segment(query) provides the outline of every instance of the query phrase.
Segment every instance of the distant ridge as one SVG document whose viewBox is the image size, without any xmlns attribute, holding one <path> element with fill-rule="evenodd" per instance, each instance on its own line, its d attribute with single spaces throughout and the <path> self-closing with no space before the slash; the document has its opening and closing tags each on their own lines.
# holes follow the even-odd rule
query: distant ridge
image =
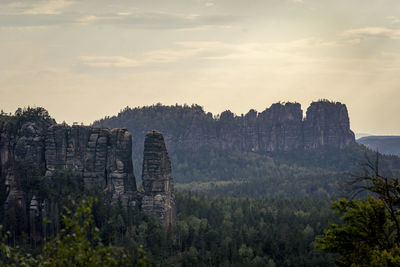
<svg viewBox="0 0 400 267">
<path fill-rule="evenodd" d="M 368 136 L 357 139 L 357 143 L 362 144 L 366 146 L 372 150 L 377 151 L 383 154 L 400 156 L 400 136 Z"/>
<path fill-rule="evenodd" d="M 104 126 L 112 128 L 125 127 L 132 133 L 134 150 L 142 149 L 141 145 L 148 129 L 155 129 L 163 132 L 168 150 L 173 152 L 181 148 L 189 148 L 196 151 L 201 148 L 234 149 L 241 151 L 264 152 L 287 151 L 302 149 L 308 150 L 326 146 L 335 147 L 341 149 L 355 143 L 354 133 L 351 131 L 347 108 L 345 104 L 323 100 L 311 103 L 307 110 L 305 119 L 300 104 L 290 102 L 273 104 L 262 112 L 258 112 L 252 109 L 245 115 L 238 116 L 228 110 L 216 116 L 205 112 L 202 107 L 197 105 L 187 106 L 166 106 L 159 104 L 152 106 L 132 109 L 127 107 L 116 116 L 108 117 L 94 122 L 94 126 Z"/>
<path fill-rule="evenodd" d="M 364 133 L 355 133 L 355 136 L 356 140 L 367 136 L 374 136 L 372 134 Z"/>
<path fill-rule="evenodd" d="M 161 104 L 132 108 L 127 107 L 115 116 L 107 117 L 94 122 L 94 125 L 112 128 L 127 128 L 132 134 L 133 155 L 142 155 L 144 138 L 149 129 L 154 129 L 163 133 L 174 171 L 174 178 L 177 183 L 197 181 L 217 181 L 270 176 L 277 171 L 272 168 L 275 164 L 268 155 L 273 154 L 280 154 L 291 163 L 296 159 L 307 165 L 338 170 L 346 169 L 353 162 L 340 155 L 352 147 L 357 145 L 354 134 L 350 128 L 350 122 L 346 105 L 341 103 L 324 100 L 320 100 L 310 104 L 305 113 L 298 102 L 281 102 L 273 104 L 261 112 L 252 109 L 246 114 L 237 115 L 228 110 L 216 115 L 205 111 L 200 105 L 180 105 L 166 106 Z M 139 178 L 141 169 L 142 158 L 133 157 L 134 168 Z M 335 155 L 339 155 L 334 161 L 325 160 Z"/>
</svg>

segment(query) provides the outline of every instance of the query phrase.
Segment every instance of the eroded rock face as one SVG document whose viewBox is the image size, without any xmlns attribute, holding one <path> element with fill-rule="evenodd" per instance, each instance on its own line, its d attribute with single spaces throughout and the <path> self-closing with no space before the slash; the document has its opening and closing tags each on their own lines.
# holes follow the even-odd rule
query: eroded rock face
<svg viewBox="0 0 400 267">
<path fill-rule="evenodd" d="M 302 129 L 302 112 L 300 104 L 296 103 L 290 103 L 282 104 L 278 103 L 273 105 L 268 109 L 267 109 L 259 115 L 259 133 L 260 131 L 259 140 L 259 150 L 264 151 L 286 151 L 296 149 L 302 146 L 303 142 Z"/>
<path fill-rule="evenodd" d="M 29 210 L 27 217 L 31 225 L 29 229 L 32 238 L 39 240 L 42 236 L 37 230 L 34 224 L 36 217 L 54 216 L 53 221 L 57 224 L 58 216 L 57 203 L 50 202 L 45 199 L 40 199 L 33 195 L 27 196 L 21 185 L 21 178 L 18 170 L 23 166 L 35 170 L 35 175 L 43 175 L 51 177 L 61 171 L 67 171 L 78 178 L 83 178 L 85 188 L 94 188 L 111 194 L 113 200 L 121 199 L 124 205 L 139 205 L 143 203 L 142 209 L 156 216 L 165 227 L 175 223 L 175 207 L 171 169 L 171 165 L 162 135 L 158 132 L 152 131 L 146 137 L 143 167 L 143 177 L 145 188 L 144 196 L 137 191 L 132 162 L 132 137 L 128 130 L 120 128 L 112 129 L 101 127 L 84 126 L 49 123 L 26 121 L 22 123 L 11 116 L 0 118 L 0 202 L 1 214 L 5 214 L 15 208 L 24 212 Z M 21 231 L 28 231 L 28 227 L 24 224 Z"/>
<path fill-rule="evenodd" d="M 105 128 L 75 125 L 71 127 L 65 124 L 41 125 L 31 122 L 25 122 L 19 127 L 6 121 L 0 121 L 0 169 L 2 188 L 2 196 L 6 196 L 5 203 L 11 200 L 25 203 L 24 195 L 19 185 L 17 169 L 17 164 L 29 164 L 30 168 L 35 168 L 39 174 L 50 176 L 57 171 L 70 171 L 75 175 L 83 178 L 86 187 L 111 192 L 114 200 L 120 198 L 125 202 L 132 200 L 136 191 L 136 185 L 132 163 L 132 148 L 131 134 L 125 129 L 116 129 L 110 130 Z"/>
<path fill-rule="evenodd" d="M 308 109 L 307 112 L 303 127 L 304 139 L 304 149 L 310 149 L 328 145 L 340 148 L 344 148 L 350 144 L 355 143 L 355 138 L 354 134 L 350 129 L 348 113 L 346 106 L 338 102 L 335 103 L 326 101 L 319 102 L 313 102 Z"/>
<path fill-rule="evenodd" d="M 20 186 L 19 177 L 16 170 L 18 164 L 29 164 L 30 167 L 37 169 L 39 173 L 44 171 L 45 163 L 44 158 L 45 136 L 46 128 L 51 124 L 42 122 L 37 124 L 32 122 L 25 122 L 17 128 L 18 124 L 12 122 L 10 118 L 0 121 L 0 163 L 1 187 L 4 192 L 0 192 L 4 199 L 0 200 L 0 205 L 4 201 L 7 209 L 8 203 L 12 202 L 18 204 L 21 208 L 25 208 L 26 198 Z"/>
<path fill-rule="evenodd" d="M 318 148 L 324 146 L 330 146 L 338 148 L 343 148 L 348 145 L 355 143 L 354 133 L 350 129 L 349 119 L 346 106 L 338 102 L 320 101 L 311 104 L 307 111 L 307 115 L 305 120 L 303 120 L 303 112 L 300 104 L 296 103 L 274 104 L 261 113 L 251 110 L 244 116 L 235 116 L 231 111 L 224 111 L 216 122 L 216 146 L 223 149 L 237 149 L 243 151 L 257 151 L 264 152 L 287 151 L 299 149 L 307 149 Z"/>
<path fill-rule="evenodd" d="M 145 192 L 142 201 L 142 208 L 144 211 L 157 217 L 164 227 L 174 224 L 176 220 L 176 213 L 174 196 L 173 181 L 171 169 L 171 165 L 167 150 L 165 145 L 163 136 L 160 132 L 152 130 L 147 133 L 144 144 L 144 152 L 142 174 L 143 187 Z"/>
<path fill-rule="evenodd" d="M 168 107 L 164 106 L 146 107 L 127 110 L 114 117 L 99 121 L 97 125 L 120 126 L 127 127 L 134 134 L 133 149 L 135 154 L 141 153 L 144 133 L 150 128 L 160 130 L 163 134 L 168 151 L 172 154 L 179 153 L 179 151 L 197 151 L 204 149 L 268 152 L 288 151 L 302 149 L 306 150 L 328 146 L 340 148 L 356 142 L 350 127 L 346 106 L 338 102 L 323 101 L 313 102 L 308 109 L 306 119 L 303 118 L 303 111 L 299 103 L 275 103 L 261 112 L 251 110 L 246 114 L 238 116 L 228 110 L 223 112 L 218 116 L 214 116 L 210 113 L 205 113 L 201 107 L 195 106 L 191 108 L 175 106 Z"/>
<path fill-rule="evenodd" d="M 18 201 L 23 202 L 23 195 L 22 191 L 18 188 L 14 170 L 15 168 L 15 158 L 14 153 L 15 139 L 11 132 L 12 130 L 10 125 L 5 121 L 0 121 L 0 180 L 1 184 L 0 201 L 0 205 L 7 203 L 8 199 L 14 199 Z"/>
<path fill-rule="evenodd" d="M 131 144 L 131 134 L 125 129 L 116 129 L 110 130 L 106 128 L 75 125 L 71 127 L 66 125 L 53 125 L 47 131 L 45 147 L 46 175 L 52 175 L 53 172 L 59 170 L 70 170 L 75 174 L 83 177 L 85 185 L 89 188 L 107 189 L 111 191 L 114 199 L 119 198 L 127 199 L 130 193 L 136 191 L 136 182 L 133 174 Z"/>
</svg>

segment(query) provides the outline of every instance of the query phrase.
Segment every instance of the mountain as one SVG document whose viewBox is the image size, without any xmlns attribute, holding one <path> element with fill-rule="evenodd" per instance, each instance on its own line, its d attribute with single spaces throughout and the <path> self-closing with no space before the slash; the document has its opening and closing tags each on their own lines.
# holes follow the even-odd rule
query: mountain
<svg viewBox="0 0 400 267">
<path fill-rule="evenodd" d="M 144 135 L 150 129 L 159 130 L 164 134 L 166 145 L 171 157 L 172 168 L 177 188 L 183 190 L 203 190 L 236 195 L 278 197 L 305 197 L 330 198 L 338 194 L 340 184 L 347 178 L 342 173 L 352 169 L 356 164 L 365 160 L 365 153 L 372 159 L 375 155 L 355 142 L 354 134 L 350 128 L 350 122 L 346 106 L 342 103 L 323 100 L 312 103 L 308 108 L 304 119 L 300 103 L 277 103 L 261 112 L 250 110 L 247 114 L 238 116 L 227 110 L 216 116 L 197 105 L 187 106 L 166 106 L 159 104 L 145 107 L 131 108 L 127 107 L 116 116 L 104 118 L 95 122 L 94 126 L 105 126 L 110 128 L 121 127 L 126 128 L 132 133 L 133 161 L 135 172 L 140 173 L 142 157 L 134 157 L 141 154 Z M 382 159 L 391 170 L 399 169 L 398 158 Z"/>
<path fill-rule="evenodd" d="M 188 106 L 165 106 L 158 104 L 153 106 L 133 109 L 127 108 L 114 117 L 107 117 L 93 123 L 97 126 L 105 126 L 110 128 L 125 127 L 133 134 L 133 143 L 134 151 L 141 149 L 144 133 L 149 129 L 158 129 L 164 133 L 168 150 L 172 152 L 178 149 L 187 148 L 198 150 L 202 148 L 229 149 L 236 149 L 242 151 L 264 152 L 289 151 L 296 149 L 312 149 L 327 146 L 342 148 L 355 143 L 354 133 L 350 129 L 349 120 L 346 106 L 338 102 L 318 101 L 311 104 L 307 111 L 307 115 L 304 120 L 300 104 L 296 103 L 277 103 L 260 113 L 250 110 L 246 115 L 237 116 L 228 110 L 214 116 L 210 113 L 205 113 L 202 107 L 196 105 Z"/>
<path fill-rule="evenodd" d="M 386 155 L 393 155 L 400 156 L 400 136 L 367 136 L 359 139 L 357 139 L 357 142 L 366 146 L 370 149 Z"/>
<path fill-rule="evenodd" d="M 103 122 L 116 122 L 110 129 L 100 123 L 90 126 L 57 124 L 43 108 L 18 110 L 14 116 L 0 114 L 0 221 L 8 235 L 8 243 L 20 246 L 24 251 L 37 253 L 44 239 L 58 238 L 66 231 L 61 218 L 67 218 L 76 207 L 75 202 L 93 199 L 93 230 L 99 232 L 103 245 L 114 244 L 130 252 L 135 267 L 141 259 L 150 259 L 154 265 L 173 266 L 185 265 L 242 266 L 333 266 L 333 258 L 314 249 L 315 237 L 322 235 L 329 222 L 339 220 L 329 209 L 329 200 L 342 194 L 340 185 L 346 182 L 345 172 L 366 158 L 373 160 L 376 154 L 362 145 L 355 143 L 345 105 L 326 101 L 312 103 L 304 119 L 300 105 L 295 103 L 275 104 L 261 113 L 254 111 L 239 117 L 228 111 L 217 116 L 204 112 L 200 106 L 153 106 L 126 110 L 114 118 L 105 118 Z M 400 172 L 400 161 L 397 156 L 379 156 L 380 171 L 390 170 L 397 176 Z M 142 176 L 142 184 L 137 186 L 134 178 Z M 154 129 L 166 131 L 165 140 L 162 134 Z M 209 195 L 191 191 L 209 191 Z M 190 191 L 174 193 L 174 189 Z M 122 125 L 128 125 L 131 130 L 124 129 Z"/>
</svg>

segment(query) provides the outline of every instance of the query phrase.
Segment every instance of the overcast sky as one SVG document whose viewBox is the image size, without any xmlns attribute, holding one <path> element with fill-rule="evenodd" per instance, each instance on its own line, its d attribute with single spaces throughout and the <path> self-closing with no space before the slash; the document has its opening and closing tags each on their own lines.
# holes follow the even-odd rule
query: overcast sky
<svg viewBox="0 0 400 267">
<path fill-rule="evenodd" d="M 158 103 L 169 104 L 200 104 L 205 110 L 216 114 L 228 109 L 239 115 L 253 108 L 261 112 L 277 101 L 296 101 L 302 104 L 304 113 L 311 102 L 322 98 L 342 102 L 348 107 L 352 129 L 358 133 L 383 134 L 400 134 L 400 0 L 140 0 L 78 0 L 74 1 L 60 0 L 41 1 L 33 0 L 14 1 L 0 0 L 0 108 L 7 112 L 14 112 L 16 108 L 30 105 L 45 107 L 57 121 L 90 123 L 106 115 L 113 115 L 126 106 L 134 107 Z"/>
</svg>

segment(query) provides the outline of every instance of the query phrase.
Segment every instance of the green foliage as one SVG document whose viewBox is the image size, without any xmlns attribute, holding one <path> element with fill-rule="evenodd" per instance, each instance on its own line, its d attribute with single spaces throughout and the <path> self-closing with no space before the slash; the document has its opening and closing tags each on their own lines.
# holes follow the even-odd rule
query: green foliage
<svg viewBox="0 0 400 267">
<path fill-rule="evenodd" d="M 388 213 L 383 202 L 370 196 L 365 200 L 348 200 L 342 199 L 333 203 L 333 209 L 342 216 L 343 225 L 330 224 L 330 229 L 325 231 L 325 236 L 318 239 L 318 248 L 331 253 L 338 253 L 340 256 L 336 263 L 341 266 L 349 266 L 356 263 L 360 266 L 370 266 L 371 262 L 376 258 L 382 259 L 389 255 L 393 258 L 388 262 L 383 261 L 373 266 L 382 266 L 389 264 L 400 263 L 400 257 L 399 250 L 395 242 L 394 238 L 396 234 Z"/>
<path fill-rule="evenodd" d="M 183 174 L 185 183 L 176 183 L 176 188 L 180 190 L 189 191 L 200 191 L 204 192 L 238 196 L 261 197 L 267 197 L 274 198 L 278 197 L 291 198 L 298 198 L 311 197 L 321 199 L 334 198 L 341 194 L 341 184 L 346 176 L 343 172 L 332 171 L 320 168 L 310 167 L 304 167 L 299 164 L 281 161 L 277 160 L 275 155 L 273 156 L 251 152 L 230 151 L 220 152 L 216 151 L 208 152 L 201 150 L 196 153 L 177 153 L 177 155 L 172 157 L 173 167 L 174 173 Z M 193 175 L 198 179 L 193 179 Z M 206 164 L 206 159 L 209 159 Z"/>
<path fill-rule="evenodd" d="M 0 113 L 0 127 L 4 129 L 11 135 L 17 136 L 20 132 L 22 126 L 26 123 L 35 123 L 36 127 L 40 128 L 42 130 L 46 130 L 50 126 L 56 123 L 56 122 L 49 114 L 47 110 L 41 107 L 28 107 L 26 108 L 18 108 L 14 115 L 2 113 Z"/>
<path fill-rule="evenodd" d="M 55 120 L 50 116 L 47 110 L 41 107 L 29 107 L 29 106 L 26 108 L 22 108 L 24 109 L 18 108 L 16 111 L 14 115 L 17 121 L 17 125 L 21 125 L 26 122 L 33 122 L 46 124 L 50 125 L 51 124 L 55 124 Z"/>
<path fill-rule="evenodd" d="M 317 239 L 318 244 L 318 248 L 327 252 L 338 254 L 337 265 L 342 266 L 400 266 L 400 187 L 398 178 L 388 178 L 380 175 L 378 171 L 378 160 L 374 166 L 369 160 L 364 175 L 356 177 L 351 184 L 355 185 L 356 193 L 366 191 L 373 195 L 368 195 L 366 199 L 349 200 L 343 199 L 333 202 L 332 209 L 341 216 L 342 224 L 331 224 L 329 229 L 325 231 L 325 235 Z"/>
<path fill-rule="evenodd" d="M 311 199 L 263 199 L 230 197 L 188 193 L 176 193 L 176 200 L 178 217 L 177 224 L 169 229 L 164 230 L 159 223 L 152 220 L 135 207 L 124 207 L 121 202 L 111 203 L 106 196 L 99 194 L 96 202 L 84 201 L 76 207 L 74 199 L 68 199 L 70 203 L 61 217 L 61 230 L 55 233 L 55 238 L 50 238 L 35 250 L 26 245 L 19 248 L 8 247 L 14 259 L 3 255 L 3 262 L 18 266 L 25 262 L 30 262 L 28 266 L 37 266 L 40 262 L 48 266 L 60 266 L 70 264 L 72 260 L 75 266 L 83 262 L 94 262 L 110 254 L 110 265 L 123 252 L 129 256 L 133 265 L 142 266 L 224 266 L 332 266 L 333 258 L 315 249 L 314 242 L 315 235 L 322 234 L 323 229 L 328 225 L 328 221 L 335 221 L 336 217 L 330 211 L 328 201 Z M 115 249 L 107 255 L 102 252 L 112 246 Z M 10 234 L 3 244 L 9 242 Z M 88 193 L 83 192 L 81 198 Z"/>
<path fill-rule="evenodd" d="M 266 199 L 244 198 L 188 193 L 177 193 L 176 198 L 178 214 L 178 220 L 173 232 L 175 239 L 172 244 L 172 253 L 167 262 L 170 266 L 333 266 L 333 257 L 322 253 L 315 248 L 314 241 L 316 235 L 322 234 L 323 229 L 328 225 L 328 221 L 336 221 L 336 216 L 329 210 L 329 201 L 306 199 Z"/>
<path fill-rule="evenodd" d="M 13 249 L 5 244 L 7 236 L 2 238 L 0 246 L 1 255 L 0 256 L 0 265 L 13 266 L 104 266 L 126 266 L 131 265 L 129 257 L 123 249 L 111 246 L 105 246 L 101 241 L 98 228 L 94 226 L 94 218 L 92 213 L 93 199 L 89 198 L 80 202 L 76 207 L 75 212 L 65 207 L 65 212 L 62 216 L 62 223 L 63 227 L 59 234 L 55 238 L 45 241 L 40 254 L 34 256 L 29 253 L 24 253 L 24 250 L 17 247 Z"/>
<path fill-rule="evenodd" d="M 99 229 L 94 224 L 94 218 L 92 214 L 93 199 L 89 198 L 88 200 L 84 200 L 79 204 L 74 212 L 65 207 L 65 212 L 62 216 L 61 221 L 64 226 L 57 237 L 44 244 L 40 259 L 40 265 L 45 266 L 115 266 L 128 265 L 129 261 L 129 257 L 123 250 L 116 247 L 103 245 L 99 233 Z"/>
</svg>

